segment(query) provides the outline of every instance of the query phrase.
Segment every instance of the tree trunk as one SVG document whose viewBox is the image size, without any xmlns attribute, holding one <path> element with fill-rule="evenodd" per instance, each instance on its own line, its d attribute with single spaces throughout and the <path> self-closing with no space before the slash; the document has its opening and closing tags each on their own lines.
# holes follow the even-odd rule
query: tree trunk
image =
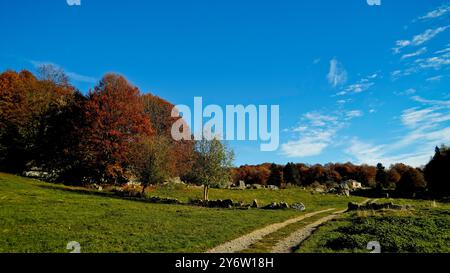
<svg viewBox="0 0 450 273">
<path fill-rule="evenodd" d="M 204 185 L 204 190 L 203 199 L 206 201 L 208 201 L 209 197 L 208 195 L 209 191 L 209 187 L 208 185 Z"/>
<path fill-rule="evenodd" d="M 148 185 L 144 184 L 142 189 L 141 196 L 141 197 L 145 197 L 144 195 L 145 193 L 145 189 L 146 191 L 147 186 Z"/>
</svg>

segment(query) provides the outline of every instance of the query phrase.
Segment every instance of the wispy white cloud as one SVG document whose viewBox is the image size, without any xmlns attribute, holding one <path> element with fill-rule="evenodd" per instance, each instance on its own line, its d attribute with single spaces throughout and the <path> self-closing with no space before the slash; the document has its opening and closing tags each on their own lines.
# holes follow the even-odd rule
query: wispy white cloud
<svg viewBox="0 0 450 273">
<path fill-rule="evenodd" d="M 443 49 L 435 52 L 430 56 L 426 58 L 419 58 L 410 63 L 402 69 L 395 70 L 391 74 L 392 79 L 396 80 L 397 79 L 404 76 L 408 76 L 422 71 L 424 70 L 433 69 L 437 71 L 442 69 L 450 65 L 450 49 L 448 45 Z M 439 75 L 430 79 L 430 81 L 435 80 L 439 80 L 443 77 Z"/>
<path fill-rule="evenodd" d="M 353 111 L 349 111 L 345 113 L 347 118 L 352 119 L 352 118 L 361 117 L 363 114 L 363 112 L 358 110 L 351 110 Z"/>
<path fill-rule="evenodd" d="M 446 4 L 439 7 L 438 8 L 427 13 L 426 15 L 419 17 L 419 20 L 435 19 L 436 18 L 441 17 L 447 14 L 448 13 L 450 13 L 450 4 Z"/>
<path fill-rule="evenodd" d="M 394 53 L 396 54 L 400 53 L 403 48 L 411 46 L 419 46 L 423 44 L 424 44 L 432 39 L 440 33 L 444 32 L 449 26 L 441 26 L 443 27 L 438 27 L 434 29 L 428 29 L 424 31 L 424 32 L 413 37 L 412 39 L 408 40 L 400 40 L 396 41 L 396 47 L 393 48 Z"/>
<path fill-rule="evenodd" d="M 297 139 L 288 142 L 281 145 L 281 151 L 283 155 L 293 158 L 301 158 L 319 155 L 328 147 L 333 143 L 339 131 L 348 125 L 350 120 L 362 116 L 363 112 L 357 110 L 347 111 L 331 114 L 325 114 L 318 112 L 310 112 L 303 115 L 301 125 L 289 131 L 300 134 Z"/>
<path fill-rule="evenodd" d="M 401 92 L 394 92 L 395 95 L 404 96 L 409 96 L 414 94 L 418 91 L 414 88 L 411 88 L 407 89 Z"/>
<path fill-rule="evenodd" d="M 431 82 L 436 82 L 440 81 L 443 77 L 442 75 L 437 75 L 439 76 L 435 76 L 427 78 L 426 81 Z"/>
<path fill-rule="evenodd" d="M 423 54 L 427 52 L 427 48 L 425 47 L 422 48 L 412 53 L 402 55 L 401 59 L 406 59 L 418 56 Z"/>
<path fill-rule="evenodd" d="M 343 84 L 347 81 L 347 72 L 341 63 L 335 58 L 334 58 L 330 60 L 330 65 L 329 72 L 327 75 L 328 82 L 329 82 L 331 86 L 335 87 L 339 86 Z"/>
<path fill-rule="evenodd" d="M 437 54 L 444 54 L 450 52 L 450 45 L 449 43 L 446 47 L 446 48 L 443 49 L 435 52 Z"/>
<path fill-rule="evenodd" d="M 375 73 L 361 79 L 355 83 L 349 85 L 344 88 L 335 95 L 340 96 L 341 96 L 354 93 L 360 93 L 365 91 L 369 89 L 373 86 L 375 85 L 375 84 L 374 80 L 379 77 L 379 73 Z"/>
<path fill-rule="evenodd" d="M 364 142 L 355 137 L 350 143 L 350 145 L 345 151 L 347 154 L 352 156 L 357 163 L 362 164 L 366 164 L 375 165 L 381 163 L 387 166 L 397 163 L 402 163 L 417 167 L 419 167 L 427 163 L 430 159 L 434 150 L 434 146 L 426 146 L 418 149 L 410 153 L 405 153 L 391 154 L 389 155 L 388 151 L 388 147 L 385 145 L 375 145 L 371 143 Z"/>
<path fill-rule="evenodd" d="M 446 53 L 439 56 L 434 56 L 429 58 L 421 59 L 416 60 L 415 63 L 419 66 L 417 67 L 423 69 L 427 69 L 431 68 L 436 70 L 440 70 L 441 68 L 445 66 L 450 65 L 450 52 Z"/>
<path fill-rule="evenodd" d="M 420 166 L 426 164 L 434 152 L 434 147 L 441 144 L 450 142 L 450 101 L 442 100 L 429 100 L 415 95 L 412 99 L 420 104 L 416 107 L 405 109 L 400 116 L 401 126 L 407 132 L 391 143 L 375 144 L 355 138 L 354 138 L 345 152 L 350 155 L 360 163 L 374 164 L 381 162 L 387 165 L 395 163 L 401 162 L 415 166 Z M 406 148 L 409 152 L 404 152 Z"/>
</svg>

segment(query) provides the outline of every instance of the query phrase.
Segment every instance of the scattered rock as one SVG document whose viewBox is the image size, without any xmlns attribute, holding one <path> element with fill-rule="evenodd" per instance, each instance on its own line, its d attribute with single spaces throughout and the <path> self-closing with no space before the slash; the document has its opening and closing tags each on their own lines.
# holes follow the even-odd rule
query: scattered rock
<svg viewBox="0 0 450 273">
<path fill-rule="evenodd" d="M 176 184 L 185 185 L 185 184 L 181 179 L 180 177 L 176 177 L 168 179 L 167 179 L 164 184 L 167 185 L 167 184 L 171 185 L 172 184 Z"/>
<path fill-rule="evenodd" d="M 289 207 L 289 205 L 287 203 L 283 202 L 279 203 L 274 202 L 262 208 L 265 209 L 273 210 L 288 209 Z"/>
<path fill-rule="evenodd" d="M 354 202 L 350 202 L 349 204 L 348 202 L 348 210 L 351 211 L 357 210 L 361 207 L 360 206 L 359 204 Z"/>
<path fill-rule="evenodd" d="M 229 208 L 245 209 L 249 209 L 251 206 L 242 202 L 232 202 L 234 201 L 230 199 L 222 200 L 211 200 L 207 201 L 200 199 L 194 199 L 196 200 L 191 200 L 190 199 L 189 204 L 211 208 L 226 208 L 231 209 Z"/>
<path fill-rule="evenodd" d="M 391 202 L 387 203 L 377 204 L 379 203 L 371 202 L 366 204 L 360 205 L 356 203 L 352 202 L 348 204 L 348 211 L 363 210 L 378 210 L 387 209 L 396 210 L 411 209 L 412 207 L 408 205 L 404 206 L 400 205 L 397 205 Z"/>
<path fill-rule="evenodd" d="M 350 188 L 347 183 L 344 182 L 338 185 L 340 186 L 337 189 L 337 193 L 341 195 L 343 195 L 349 197 L 350 195 Z"/>
<path fill-rule="evenodd" d="M 274 185 L 268 185 L 267 188 L 271 190 L 279 190 L 279 187 Z"/>
<path fill-rule="evenodd" d="M 152 203 L 161 204 L 181 204 L 181 203 L 178 199 L 172 198 L 163 198 L 155 196 L 148 199 L 148 201 Z"/>
<path fill-rule="evenodd" d="M 244 181 L 239 181 L 238 187 L 237 188 L 242 190 L 246 189 L 246 185 Z"/>
<path fill-rule="evenodd" d="M 305 211 L 306 209 L 305 205 L 302 203 L 296 203 L 292 205 L 291 208 L 295 210 L 301 211 Z"/>
</svg>

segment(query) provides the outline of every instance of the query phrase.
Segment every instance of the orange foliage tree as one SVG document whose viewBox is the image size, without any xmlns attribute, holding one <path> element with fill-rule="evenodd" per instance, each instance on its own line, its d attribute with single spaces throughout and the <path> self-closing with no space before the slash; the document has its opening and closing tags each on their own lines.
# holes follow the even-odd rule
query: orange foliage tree
<svg viewBox="0 0 450 273">
<path fill-rule="evenodd" d="M 132 145 L 140 140 L 141 138 L 151 136 L 153 132 L 150 120 L 144 113 L 144 106 L 139 89 L 131 85 L 124 77 L 114 74 L 106 74 L 97 86 L 89 93 L 85 108 L 84 116 L 87 124 L 83 129 L 81 145 L 84 169 L 89 177 L 97 181 L 118 183 L 125 182 L 129 175 L 127 171 L 129 164 L 129 158 Z"/>
</svg>

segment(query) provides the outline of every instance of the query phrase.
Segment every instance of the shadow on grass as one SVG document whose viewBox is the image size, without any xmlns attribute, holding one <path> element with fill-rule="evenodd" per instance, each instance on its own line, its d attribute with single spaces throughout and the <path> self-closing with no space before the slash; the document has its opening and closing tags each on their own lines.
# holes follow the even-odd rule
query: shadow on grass
<svg viewBox="0 0 450 273">
<path fill-rule="evenodd" d="M 57 187 L 53 185 L 36 185 L 39 187 L 45 189 L 54 190 L 73 193 L 78 194 L 89 195 L 94 196 L 105 197 L 123 200 L 133 201 L 151 204 L 165 204 L 163 203 L 159 203 L 155 202 L 148 198 L 128 197 L 126 197 L 120 196 L 111 192 L 104 192 L 87 189 L 79 188 L 69 188 Z M 180 203 L 176 205 L 188 205 L 190 204 L 184 203 Z M 167 204 L 165 205 L 169 205 L 171 204 Z"/>
<path fill-rule="evenodd" d="M 401 198 L 402 199 L 432 201 L 434 200 L 443 203 L 450 203 L 450 198 L 442 195 L 433 194 L 429 192 L 419 191 L 414 194 L 410 193 L 403 193 L 391 190 L 382 190 L 382 191 L 375 189 L 363 189 L 352 192 L 352 195 L 362 197 L 371 198 L 375 199 L 376 198 L 387 198 L 387 197 L 397 199 Z"/>
</svg>

